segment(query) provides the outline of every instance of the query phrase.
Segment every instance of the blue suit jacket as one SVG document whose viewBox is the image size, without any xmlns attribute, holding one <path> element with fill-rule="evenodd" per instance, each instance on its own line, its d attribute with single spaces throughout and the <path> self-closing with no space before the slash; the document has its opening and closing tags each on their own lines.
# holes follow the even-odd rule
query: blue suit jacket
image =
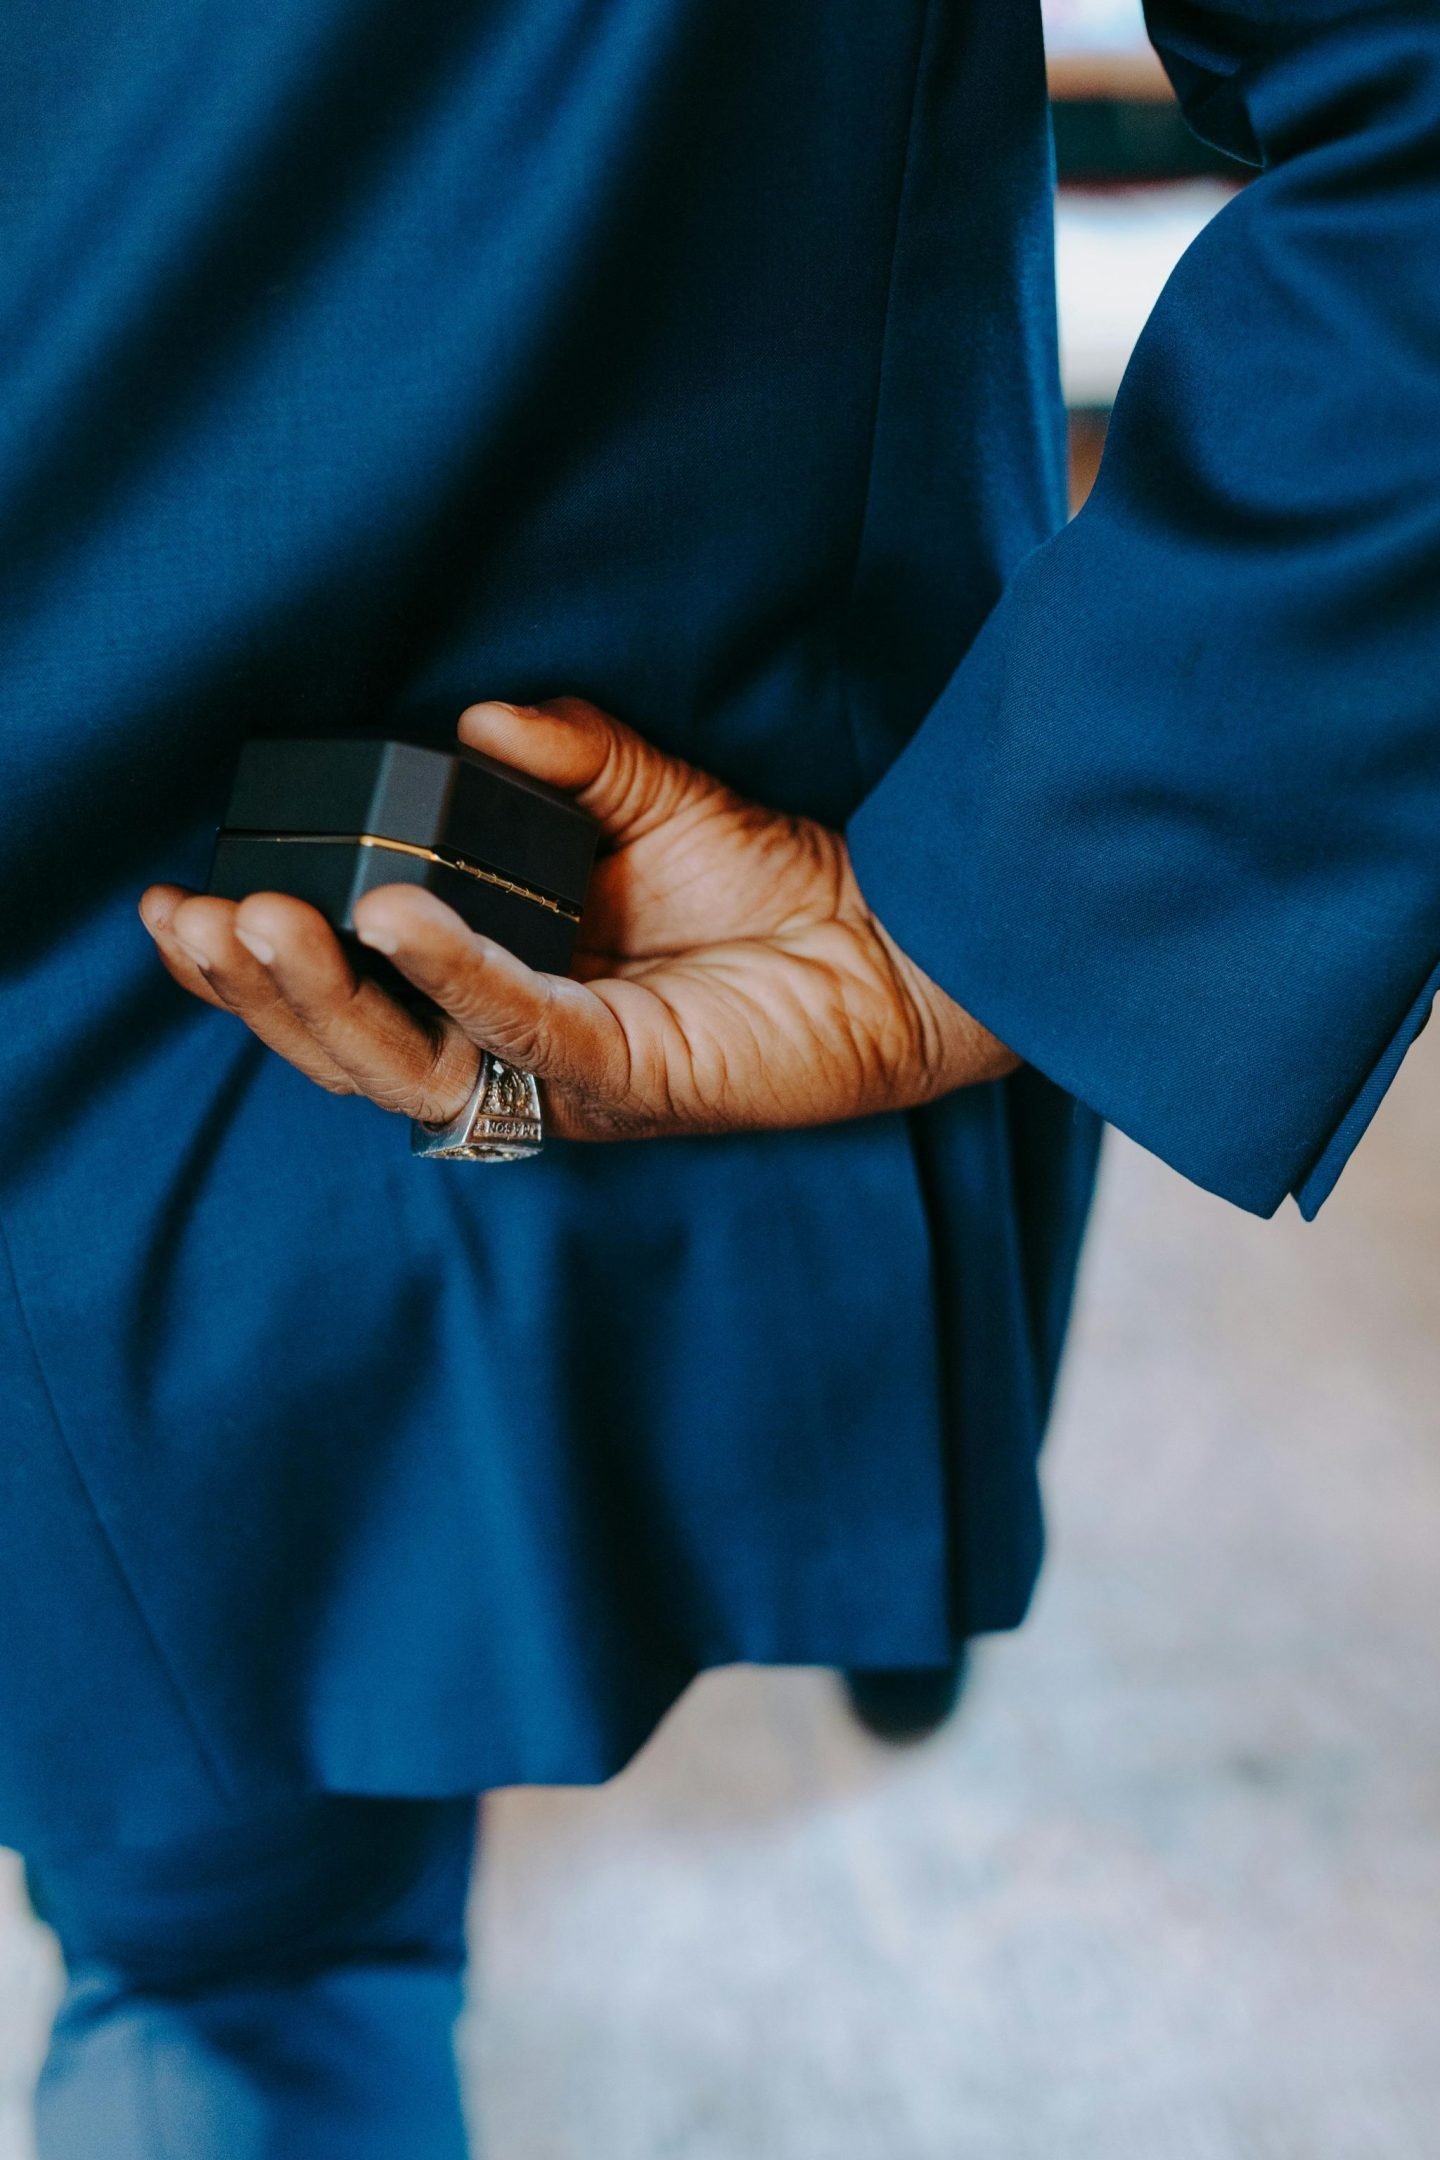
<svg viewBox="0 0 1440 2160">
<path fill-rule="evenodd" d="M 4 986 L 0 1011 L 0 1836 L 152 1835 L 307 1785 L 406 1794 L 601 1776 L 620 1763 L 695 1668 L 728 1659 L 921 1663 L 1024 1612 L 1041 1545 L 1034 1469 L 1093 1168 L 1097 1123 L 1055 1080 L 1246 1205 L 1320 1194 L 1399 1050 L 1437 949 L 1436 498 L 1440 43 L 1431 6 L 1157 4 L 1154 21 L 1200 124 L 1271 168 L 1193 252 L 1146 339 L 1094 504 L 1064 538 L 1042 53 L 1029 0 L 487 0 L 282 0 L 252 11 L 200 0 L 9 0 L 0 31 L 0 502 Z M 411 1162 L 399 1123 L 321 1094 L 162 977 L 133 909 L 149 879 L 198 881 L 242 736 L 372 725 L 444 742 L 466 700 L 583 692 L 760 797 L 851 825 L 866 887 L 917 956 L 1034 1062 L 1027 1073 L 913 1116 L 801 1135 L 584 1151 L 495 1175 Z"/>
</svg>

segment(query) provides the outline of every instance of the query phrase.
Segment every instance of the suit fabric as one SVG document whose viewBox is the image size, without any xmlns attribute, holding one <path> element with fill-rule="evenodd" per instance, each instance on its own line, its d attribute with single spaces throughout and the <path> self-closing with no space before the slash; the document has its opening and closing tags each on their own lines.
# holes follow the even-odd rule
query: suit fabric
<svg viewBox="0 0 1440 2160">
<path fill-rule="evenodd" d="M 1437 39 L 1429 8 L 1157 4 L 1152 22 L 1197 123 L 1266 169 L 1186 261 L 1137 357 L 1093 509 L 1057 539 L 1064 512 L 1043 52 L 1028 0 L 491 0 L 482 8 L 295 0 L 248 12 L 170 0 L 11 0 L 0 35 L 0 540 L 5 576 L 0 1351 L 0 1835 L 148 1839 L 320 1791 L 424 1796 L 612 1772 L 698 1668 L 734 1659 L 898 1666 L 942 1661 L 960 1637 L 1022 1618 L 1041 1555 L 1036 1467 L 1104 1113 L 1242 1205 L 1316 1204 L 1400 1051 L 1435 962 L 1435 507 L 1416 421 L 1434 409 Z M 807 1134 L 584 1150 L 498 1173 L 412 1163 L 396 1121 L 320 1093 L 163 979 L 133 909 L 146 881 L 201 883 L 238 743 L 249 733 L 384 730 L 442 743 L 469 699 L 583 693 L 761 799 L 849 826 L 866 892 L 920 961 L 1032 1061 L 1020 1075 L 913 1114 Z"/>
<path fill-rule="evenodd" d="M 452 2034 L 462 2001 L 465 1906 L 475 1834 L 474 1801 L 373 1801 L 316 1796 L 241 1825 L 155 1847 L 52 1854 L 31 1882 L 67 1956 L 68 1980 L 36 2098 L 37 2147 L 46 2160 L 258 2160 L 279 2153 L 291 2160 L 462 2160 L 467 2151 Z"/>
</svg>

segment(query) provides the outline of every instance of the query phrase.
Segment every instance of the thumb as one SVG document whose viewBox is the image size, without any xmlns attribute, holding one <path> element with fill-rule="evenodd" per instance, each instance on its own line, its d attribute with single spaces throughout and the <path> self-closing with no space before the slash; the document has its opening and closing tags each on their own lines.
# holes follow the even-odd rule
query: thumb
<svg viewBox="0 0 1440 2160">
<path fill-rule="evenodd" d="M 460 717 L 457 730 L 464 744 L 573 794 L 615 845 L 624 845 L 696 802 L 720 792 L 720 783 L 682 760 L 667 755 L 600 708 L 578 697 L 563 697 L 530 706 L 493 702 L 472 704 Z"/>
</svg>

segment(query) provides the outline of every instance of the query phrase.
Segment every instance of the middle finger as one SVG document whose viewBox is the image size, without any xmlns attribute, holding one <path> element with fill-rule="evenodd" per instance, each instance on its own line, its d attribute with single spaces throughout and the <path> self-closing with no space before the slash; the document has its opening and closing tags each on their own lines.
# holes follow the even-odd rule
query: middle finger
<svg viewBox="0 0 1440 2160">
<path fill-rule="evenodd" d="M 378 984 L 352 968 L 335 933 L 317 910 L 286 895 L 270 893 L 249 896 L 237 908 L 234 930 L 313 1041 L 349 1075 L 357 1089 L 382 1107 L 414 1119 L 438 1123 L 453 1115 L 468 1097 L 475 1078 L 478 1053 L 461 1030 L 441 1014 L 429 1019 L 403 1007 Z"/>
<path fill-rule="evenodd" d="M 354 1092 L 352 1080 L 318 1045 L 300 1020 L 281 999 L 267 972 L 234 936 L 235 903 L 191 894 L 174 887 L 159 886 L 148 889 L 142 900 L 141 919 L 154 940 L 162 961 L 178 984 L 199 999 L 242 1020 L 261 1041 L 326 1090 L 339 1093 Z M 176 932 L 175 919 L 184 907 L 184 941 Z"/>
</svg>

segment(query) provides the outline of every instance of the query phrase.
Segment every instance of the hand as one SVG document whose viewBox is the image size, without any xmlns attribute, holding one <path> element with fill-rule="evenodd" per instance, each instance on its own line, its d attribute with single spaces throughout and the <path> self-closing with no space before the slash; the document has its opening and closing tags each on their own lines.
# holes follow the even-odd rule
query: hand
<svg viewBox="0 0 1440 2160">
<path fill-rule="evenodd" d="M 458 724 L 465 743 L 570 792 L 598 819 L 604 836 L 580 935 L 575 981 L 534 973 L 417 886 L 387 885 L 356 903 L 355 931 L 442 1009 L 433 1020 L 409 1010 L 352 969 L 339 940 L 314 908 L 276 892 L 232 902 L 157 885 L 143 895 L 140 913 L 173 977 L 198 998 L 233 1011 L 264 1041 L 322 1086 L 431 1123 L 454 1116 L 473 1089 L 480 1045 L 542 1079 L 549 1129 L 563 1138 L 600 1139 L 804 1126 L 917 1105 L 965 1084 L 1002 1077 L 1019 1061 L 903 955 L 865 905 L 841 836 L 821 825 L 754 805 L 577 698 L 531 708 L 479 703 Z"/>
</svg>

